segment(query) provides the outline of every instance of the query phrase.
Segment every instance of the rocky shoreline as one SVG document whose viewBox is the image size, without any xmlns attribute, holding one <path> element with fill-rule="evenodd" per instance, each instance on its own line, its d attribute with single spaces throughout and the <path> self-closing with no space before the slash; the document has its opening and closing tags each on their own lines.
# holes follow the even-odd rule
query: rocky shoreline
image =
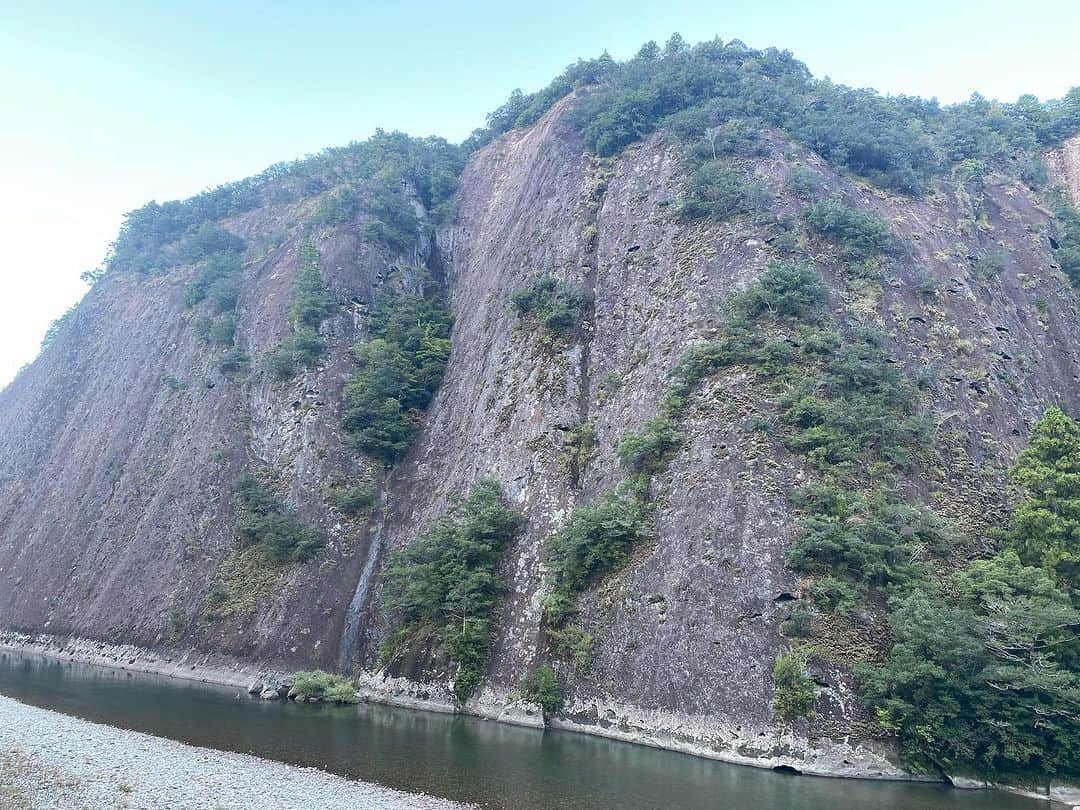
<svg viewBox="0 0 1080 810">
<path fill-rule="evenodd" d="M 877 752 L 838 743 L 810 746 L 806 740 L 790 739 L 789 753 L 781 755 L 748 753 L 732 746 L 730 750 L 719 750 L 707 742 L 707 730 L 694 718 L 647 713 L 614 703 L 609 706 L 568 706 L 567 718 L 550 720 L 551 727 L 752 767 L 782 770 L 816 776 L 904 781 L 942 781 L 908 773 Z M 259 695 L 268 688 L 276 698 L 287 698 L 291 674 L 284 668 L 269 668 L 222 656 L 201 655 L 192 651 L 158 652 L 133 645 L 116 645 L 92 640 L 0 630 L 0 650 L 5 649 L 194 681 L 240 687 L 250 692 L 257 684 Z M 358 697 L 366 702 L 440 713 L 456 713 L 448 692 L 442 684 L 426 684 L 364 672 L 359 675 Z M 466 706 L 465 714 L 504 723 L 542 728 L 545 724 L 538 710 L 485 688 Z M 962 777 L 948 779 L 958 789 L 998 789 L 1033 798 L 1046 799 L 1061 807 L 1080 807 L 1080 787 L 1057 785 L 1034 787 L 995 784 Z M 590 713 L 615 718 L 608 722 L 583 721 Z"/>
<path fill-rule="evenodd" d="M 108 808 L 198 810 L 240 810 L 247 807 L 262 810 L 362 810 L 366 808 L 413 810 L 457 810 L 468 805 L 350 780 L 314 769 L 296 767 L 247 755 L 201 748 L 137 732 L 101 725 L 0 697 L 0 807 L 26 809 Z"/>
</svg>

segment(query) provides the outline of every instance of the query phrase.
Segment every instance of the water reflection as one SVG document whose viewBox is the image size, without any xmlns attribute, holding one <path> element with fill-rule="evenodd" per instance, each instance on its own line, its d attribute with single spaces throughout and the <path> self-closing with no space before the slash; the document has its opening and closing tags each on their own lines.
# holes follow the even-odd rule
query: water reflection
<svg viewBox="0 0 1080 810">
<path fill-rule="evenodd" d="M 580 735 L 515 727 L 473 719 L 370 705 L 343 707 L 255 701 L 237 690 L 0 651 L 0 692 L 25 702 L 92 720 L 213 748 L 244 752 L 301 765 L 314 767 L 408 791 L 418 791 L 507 810 L 553 808 L 570 810 L 682 808 L 701 810 L 756 808 L 835 810 L 842 808 L 880 808 L 884 810 L 1032 810 L 1045 804 L 993 792 L 961 792 L 937 786 L 812 778 L 780 774 Z"/>
</svg>

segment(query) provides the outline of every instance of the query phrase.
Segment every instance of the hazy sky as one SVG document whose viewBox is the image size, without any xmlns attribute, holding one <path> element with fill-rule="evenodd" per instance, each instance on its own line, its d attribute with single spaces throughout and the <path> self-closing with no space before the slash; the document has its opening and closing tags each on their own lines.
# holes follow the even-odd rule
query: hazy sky
<svg viewBox="0 0 1080 810">
<path fill-rule="evenodd" d="M 790 49 L 816 73 L 843 83 L 957 101 L 974 91 L 1011 101 L 1024 92 L 1055 98 L 1080 81 L 1080 4 L 1077 0 L 900 2 L 724 0 L 480 2 L 210 2 L 0 1 L 0 387 L 34 356 L 46 327 L 85 292 L 78 275 L 100 262 L 124 212 L 153 199 L 183 198 L 213 185 L 252 174 L 272 163 L 365 137 L 377 126 L 461 140 L 516 87 L 537 90 L 577 57 L 597 56 L 605 47 L 618 59 L 630 57 L 646 39 L 663 40 L 676 29 L 690 42 L 716 37 Z"/>
</svg>

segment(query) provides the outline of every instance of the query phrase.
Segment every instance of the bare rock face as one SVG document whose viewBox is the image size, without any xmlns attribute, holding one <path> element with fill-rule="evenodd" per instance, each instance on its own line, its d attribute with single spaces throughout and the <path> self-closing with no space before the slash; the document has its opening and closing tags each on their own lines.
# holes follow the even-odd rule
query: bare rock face
<svg viewBox="0 0 1080 810">
<path fill-rule="evenodd" d="M 1080 136 L 1075 136 L 1064 141 L 1059 148 L 1048 151 L 1045 157 L 1045 161 L 1049 176 L 1052 182 L 1065 188 L 1075 204 L 1080 205 Z"/>
<path fill-rule="evenodd" d="M 0 397 L 0 627 L 222 654 L 280 667 L 371 669 L 384 628 L 376 603 L 378 571 L 387 549 L 406 544 L 479 478 L 495 478 L 528 519 L 527 529 L 505 554 L 497 639 L 486 680 L 470 709 L 502 717 L 521 678 L 544 656 L 539 601 L 545 586 L 541 543 L 572 511 L 618 481 L 617 440 L 655 414 L 670 371 L 686 348 L 715 334 L 723 303 L 765 267 L 773 232 L 753 222 L 689 223 L 677 215 L 684 174 L 678 152 L 660 133 L 605 161 L 586 154 L 568 122 L 572 98 L 559 102 L 533 129 L 511 132 L 473 155 L 461 178 L 457 221 L 415 254 L 447 279 L 455 321 L 451 362 L 414 447 L 386 476 L 383 506 L 371 521 L 348 520 L 325 502 L 324 491 L 333 474 L 382 475 L 343 441 L 339 420 L 343 383 L 353 368 L 347 348 L 364 335 L 364 306 L 397 260 L 361 241 L 358 221 L 316 231 L 324 278 L 347 308 L 322 326 L 331 348 L 322 366 L 286 384 L 272 380 L 262 361 L 283 333 L 305 204 L 263 207 L 225 223 L 248 241 L 237 342 L 252 359 L 248 376 L 229 380 L 193 333 L 180 300 L 189 272 L 148 279 L 106 278 L 93 289 L 49 348 Z M 684 445 L 657 486 L 659 515 L 655 541 L 582 599 L 582 623 L 597 639 L 590 673 L 562 672 L 569 698 L 559 725 L 741 760 L 814 763 L 811 771 L 896 774 L 872 749 L 807 748 L 805 741 L 780 738 L 772 716 L 772 661 L 786 643 L 777 631 L 799 590 L 782 559 L 795 527 L 787 495 L 807 474 L 776 438 L 752 429 L 753 418 L 768 410 L 745 369 L 733 368 L 694 393 Z M 921 199 L 894 196 L 839 174 L 803 148 L 765 132 L 768 149 L 745 166 L 771 188 L 776 213 L 797 215 L 801 203 L 784 191 L 784 174 L 796 162 L 819 171 L 828 192 L 888 220 L 899 244 L 879 282 L 852 292 L 826 260 L 834 310 L 875 323 L 909 373 L 928 367 L 938 379 L 925 402 L 936 418 L 942 464 L 912 484 L 912 498 L 930 499 L 963 529 L 980 538 L 1003 507 L 1005 470 L 1047 404 L 1080 408 L 1080 329 L 1075 296 L 1053 262 L 1047 215 L 1022 187 L 991 177 L 976 206 L 965 189 L 944 183 Z M 204 607 L 234 546 L 234 481 L 252 465 L 274 470 L 281 494 L 330 539 L 316 560 L 248 580 L 247 598 L 222 615 Z M 594 303 L 575 340 L 547 342 L 518 323 L 508 297 L 545 272 L 587 289 Z M 435 652 L 385 681 L 367 670 L 363 691 L 371 699 L 448 708 L 446 666 Z M 819 672 L 826 724 L 856 744 L 862 715 L 848 675 Z M 581 469 L 569 470 L 563 447 L 569 427 L 593 422 L 597 448 Z M 1075 191 L 1080 141 L 1073 140 L 1049 164 Z M 1007 252 L 1003 270 L 989 281 L 976 275 L 974 257 L 993 247 Z M 938 290 L 932 298 L 918 292 L 929 280 Z"/>
<path fill-rule="evenodd" d="M 111 276 L 96 284 L 50 346 L 0 396 L 4 427 L 0 441 L 0 619 L 5 627 L 158 646 L 182 644 L 286 664 L 334 665 L 349 592 L 363 564 L 368 532 L 327 507 L 323 494 L 328 475 L 366 463 L 345 451 L 337 424 L 341 387 L 352 367 L 346 351 L 360 332 L 359 319 L 347 310 L 322 326 L 332 350 L 324 367 L 289 384 L 273 381 L 264 360 L 287 329 L 286 315 L 300 237 L 298 230 L 278 235 L 281 222 L 296 222 L 302 213 L 291 206 L 255 210 L 228 225 L 250 240 L 238 313 L 237 345 L 249 355 L 252 372 L 240 381 L 217 371 L 219 351 L 208 347 L 195 335 L 180 299 L 192 272 L 145 279 Z M 270 468 L 277 472 L 289 501 L 329 538 L 327 550 L 314 565 L 252 575 L 241 566 L 221 568 L 233 549 L 236 507 L 232 489 L 243 469 Z M 330 232 L 320 238 L 328 283 L 343 299 L 365 295 L 389 261 L 361 245 L 355 234 Z M 208 615 L 206 595 L 227 576 L 233 576 L 237 600 L 219 619 Z M 268 232 L 275 233 L 271 244 L 259 244 Z"/>
</svg>

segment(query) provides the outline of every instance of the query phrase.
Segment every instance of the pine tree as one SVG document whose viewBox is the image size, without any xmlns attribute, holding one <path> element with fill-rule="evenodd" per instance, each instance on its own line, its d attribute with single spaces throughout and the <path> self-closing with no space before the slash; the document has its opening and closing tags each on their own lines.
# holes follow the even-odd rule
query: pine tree
<svg viewBox="0 0 1080 810">
<path fill-rule="evenodd" d="M 1033 428 L 1028 448 L 1022 452 L 1010 473 L 1013 480 L 1026 490 L 1027 495 L 1015 508 L 1009 532 L 1010 543 L 1025 564 L 1044 566 L 1061 586 L 1070 591 L 1074 589 L 1080 573 L 1080 425 L 1059 408 L 1051 407 Z"/>
</svg>

